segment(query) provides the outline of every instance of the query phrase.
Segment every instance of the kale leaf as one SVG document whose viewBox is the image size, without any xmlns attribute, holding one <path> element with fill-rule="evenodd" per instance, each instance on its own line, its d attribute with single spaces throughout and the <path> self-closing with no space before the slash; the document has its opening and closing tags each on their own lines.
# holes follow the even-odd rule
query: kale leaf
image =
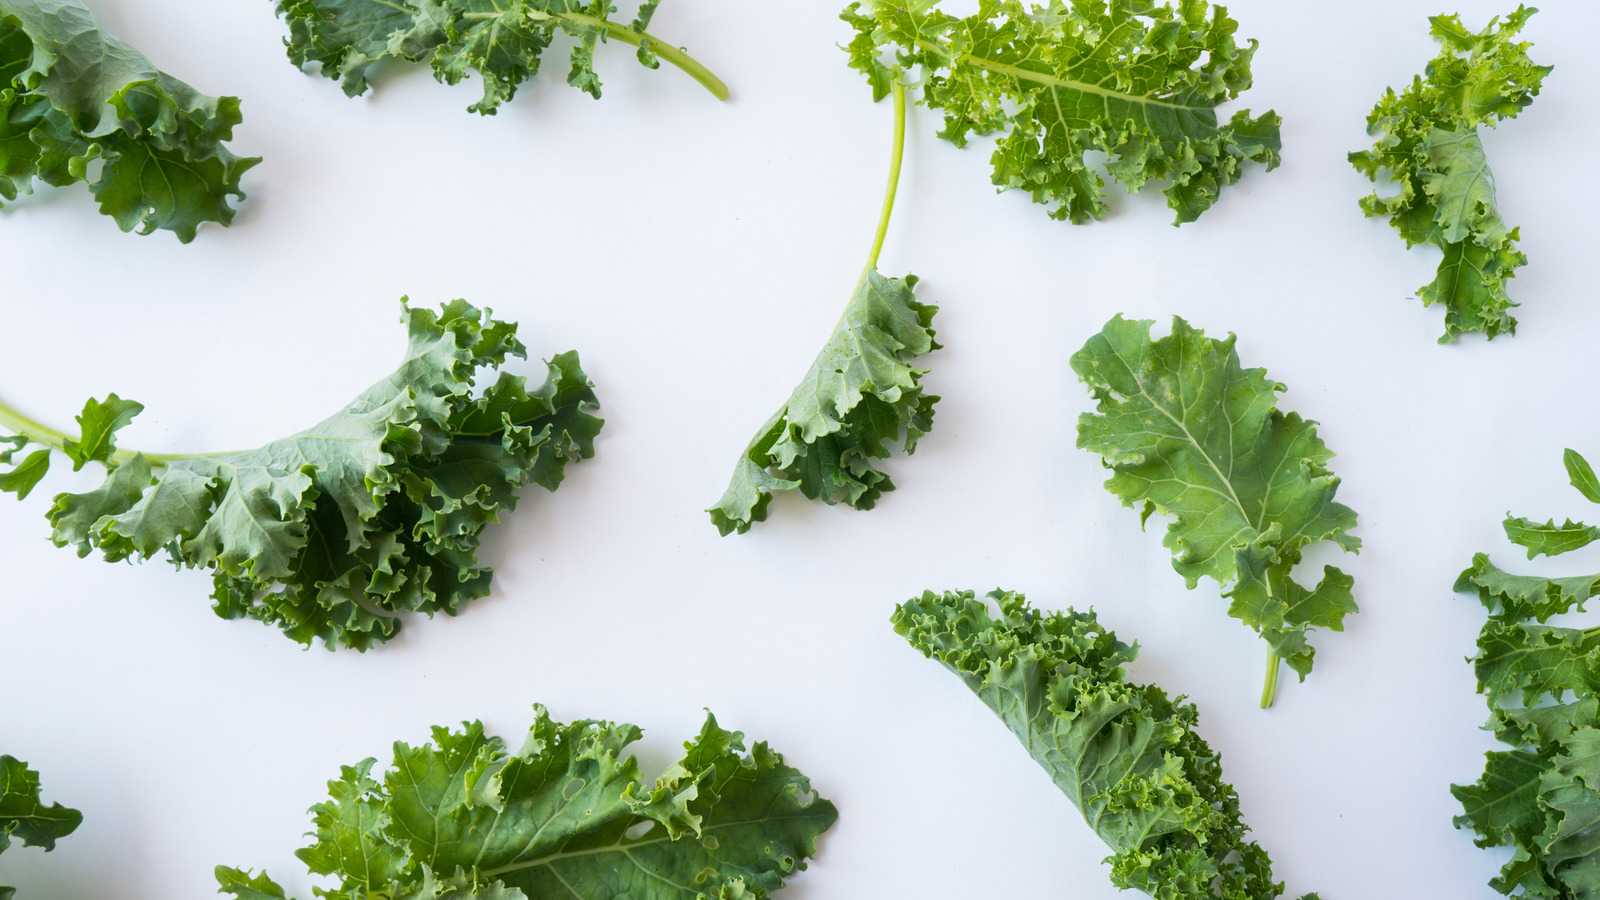
<svg viewBox="0 0 1600 900">
<path fill-rule="evenodd" d="M 209 97 L 157 68 L 135 48 L 101 31 L 91 11 L 77 0 L 0 0 L 0 197 L 8 201 L 31 191 L 34 178 L 57 187 L 85 181 L 101 212 L 113 218 L 122 230 L 148 234 L 158 228 L 170 230 L 184 243 L 191 241 L 202 221 L 230 224 L 235 214 L 228 198 L 246 196 L 239 188 L 239 177 L 261 159 L 237 157 L 224 146 L 241 120 L 238 97 Z M 89 182 L 91 161 L 103 162 L 98 177 Z"/>
<path fill-rule="evenodd" d="M 1092 612 L 1042 613 L 1028 606 L 1023 595 L 998 589 L 987 596 L 998 606 L 998 616 L 970 591 L 936 594 L 930 591 L 895 608 L 893 626 L 915 649 L 954 672 L 1013 732 L 1111 850 L 1111 881 L 1120 889 L 1134 888 L 1163 900 L 1206 896 L 1234 900 L 1269 900 L 1282 894 L 1283 884 L 1273 882 L 1269 855 L 1255 842 L 1246 840 L 1237 794 L 1222 778 L 1220 758 L 1196 732 L 1198 712 L 1192 704 L 1172 700 L 1159 686 L 1128 684 L 1124 667 L 1138 652 L 1101 626 Z"/>
<path fill-rule="evenodd" d="M 895 489 L 890 477 L 872 465 L 872 460 L 889 457 L 893 443 L 901 442 L 907 454 L 913 453 L 919 439 L 931 429 L 937 396 L 924 393 L 920 378 L 929 370 L 912 367 L 918 357 L 939 348 L 931 322 L 938 308 L 914 299 L 915 276 L 889 279 L 878 272 L 877 263 L 893 209 L 903 157 L 906 114 L 906 88 L 897 71 L 890 74 L 889 89 L 894 97 L 894 130 L 889 177 L 875 239 L 860 281 L 830 339 L 784 405 L 759 429 L 741 457 L 723 498 L 707 511 L 721 534 L 746 533 L 755 522 L 764 521 L 773 491 L 799 488 L 808 498 L 870 510 L 883 493 Z"/>
<path fill-rule="evenodd" d="M 742 733 L 725 731 L 711 715 L 680 761 L 649 785 L 626 748 L 642 736 L 637 726 L 596 721 L 557 723 L 538 705 L 535 722 L 520 751 L 512 753 L 476 721 L 457 731 L 434 727 L 433 742 L 416 747 L 396 742 L 392 770 L 373 778 L 373 759 L 342 768 L 341 777 L 328 783 L 331 799 L 313 807 L 313 842 L 296 854 L 314 873 L 338 878 L 338 888 L 317 893 L 332 900 L 371 898 L 515 900 L 551 897 L 651 900 L 764 900 L 816 853 L 815 839 L 838 818 L 833 804 L 816 796 L 807 779 L 762 742 L 745 755 Z M 267 876 L 219 866 L 216 873 L 223 892 L 245 900 L 286 896 Z"/>
<path fill-rule="evenodd" d="M 1255 629 L 1272 648 L 1262 706 L 1271 704 L 1279 658 L 1303 678 L 1312 669 L 1314 653 L 1306 634 L 1314 626 L 1341 631 L 1344 615 L 1355 612 L 1352 577 L 1329 565 L 1317 587 L 1307 589 L 1290 576 L 1305 546 L 1328 540 L 1353 553 L 1361 541 L 1348 532 L 1356 526 L 1357 513 L 1333 499 L 1340 480 L 1325 467 L 1332 455 L 1317 435 L 1314 422 L 1276 409 L 1276 396 L 1285 386 L 1267 379 L 1265 369 L 1241 369 L 1233 337 L 1216 342 L 1175 316 L 1171 334 L 1154 342 L 1148 337 L 1153 321 L 1129 321 L 1117 315 L 1070 360 L 1097 402 L 1097 412 L 1080 415 L 1077 446 L 1100 454 L 1113 473 L 1105 486 L 1129 507 L 1142 506 L 1141 523 L 1155 512 L 1174 517 L 1162 542 L 1174 552 L 1174 566 L 1192 590 L 1203 575 L 1228 588 L 1229 614 Z"/>
<path fill-rule="evenodd" d="M 602 85 L 592 66 L 596 44 L 613 38 L 636 47 L 640 64 L 657 69 L 662 58 L 688 73 L 720 99 L 727 99 L 727 89 L 718 78 L 674 45 L 646 32 L 660 0 L 644 0 L 633 22 L 626 25 L 608 18 L 616 9 L 608 0 L 293 0 L 276 0 L 276 9 L 289 22 L 288 56 L 298 67 L 318 63 L 324 76 L 340 80 L 347 96 L 363 94 L 368 86 L 367 75 L 373 64 L 392 59 L 415 63 L 429 61 L 438 81 L 456 85 L 471 71 L 482 81 L 483 97 L 468 109 L 488 116 L 513 97 L 519 85 L 537 74 L 542 55 L 559 33 L 574 37 L 567 83 L 599 98 Z"/>
<path fill-rule="evenodd" d="M 1487 753 L 1484 773 L 1477 783 L 1450 788 L 1464 810 L 1454 824 L 1474 831 L 1478 847 L 1512 846 L 1514 855 L 1490 885 L 1503 894 L 1532 898 L 1583 898 L 1600 893 L 1600 847 L 1591 836 L 1600 814 L 1600 630 L 1543 625 L 1550 617 L 1584 609 L 1583 604 L 1600 592 L 1600 574 L 1562 578 L 1511 575 L 1499 569 L 1481 552 L 1457 579 L 1456 591 L 1476 593 L 1488 613 L 1472 662 L 1480 692 L 1491 710 L 1487 728 L 1512 749 Z M 1529 550 L 1557 555 L 1583 545 L 1524 533 L 1522 519 L 1506 518 L 1507 536 Z M 1569 448 L 1565 460 L 1574 485 L 1590 500 L 1600 502 L 1589 463 Z M 1588 528 L 1569 521 L 1566 530 Z"/>
<path fill-rule="evenodd" d="M 25 496 L 43 475 L 52 449 L 66 453 L 77 467 L 94 460 L 109 469 L 104 484 L 86 493 L 58 495 L 49 513 L 55 543 L 86 555 L 97 549 L 108 562 L 166 554 L 176 565 L 213 571 L 215 612 L 225 618 L 250 617 L 279 627 L 295 641 L 366 648 L 397 635 L 402 612 L 457 614 L 465 603 L 488 593 L 492 572 L 475 558 L 482 531 L 516 506 L 518 490 L 533 482 L 553 492 L 560 485 L 567 463 L 591 457 L 602 421 L 591 414 L 598 401 L 573 351 L 549 361 L 544 384 L 530 390 L 524 378 L 504 373 L 480 391 L 473 391 L 479 369 L 498 370 L 508 356 L 526 355 L 513 324 L 501 322 L 461 300 L 438 312 L 405 307 L 410 346 L 400 367 L 323 422 L 298 434 L 246 452 L 193 455 L 142 454 L 116 448 L 113 435 L 143 407 L 112 394 L 104 402 L 91 400 L 79 420 L 82 434 L 76 442 L 0 406 L 0 424 L 15 434 L 0 441 L 0 487 Z M 31 443 L 43 447 L 18 462 L 15 455 Z"/>
<path fill-rule="evenodd" d="M 1424 305 L 1441 304 L 1446 308 L 1444 344 L 1464 333 L 1483 332 L 1489 340 L 1502 333 L 1514 334 L 1516 324 L 1504 283 L 1528 260 L 1515 246 L 1520 232 L 1500 219 L 1493 180 L 1477 128 L 1511 118 L 1532 103 L 1551 67 L 1534 65 L 1525 52 L 1531 44 L 1512 40 L 1537 9 L 1521 6 L 1502 23 L 1497 16 L 1478 34 L 1467 30 L 1456 16 L 1431 16 L 1431 33 L 1444 49 L 1400 95 L 1390 88 L 1368 116 L 1368 132 L 1379 136 L 1372 149 L 1349 154 L 1349 161 L 1373 182 L 1386 172 L 1399 190 L 1391 196 L 1368 195 L 1360 204 L 1367 217 L 1385 215 L 1410 247 L 1426 241 L 1444 252 L 1434 281 L 1418 290 Z"/>
<path fill-rule="evenodd" d="M 41 800 L 40 776 L 25 763 L 7 755 L 0 755 L 0 853 L 5 852 L 14 837 L 25 846 L 36 846 L 48 851 L 54 848 L 56 840 L 72 833 L 82 822 L 82 813 L 55 803 L 47 805 Z M 0 900 L 12 900 L 15 891 L 13 887 L 0 886 Z"/>
<path fill-rule="evenodd" d="M 1251 86 L 1250 64 L 1257 43 L 1241 48 L 1234 39 L 1237 25 L 1220 6 L 1186 0 L 1177 7 L 1124 0 L 1056 0 L 1029 7 L 1019 0 L 982 0 L 976 13 L 961 19 L 940 11 L 935 0 L 865 0 L 851 4 L 841 16 L 858 32 L 848 48 L 852 65 L 868 77 L 877 99 L 887 95 L 892 72 L 882 57 L 891 52 L 898 67 L 921 70 L 921 103 L 944 114 L 942 137 L 961 147 L 974 135 L 1001 133 L 991 159 L 995 186 L 1025 191 L 1053 217 L 1079 224 L 1105 216 L 1104 180 L 1085 156 L 1095 150 L 1106 154 L 1105 170 L 1131 193 L 1160 180 L 1177 224 L 1193 221 L 1217 200 L 1222 188 L 1239 181 L 1245 161 L 1263 162 L 1269 170 L 1280 162 L 1280 118 L 1270 111 L 1253 119 L 1246 110 L 1221 123 L 1215 109 Z"/>
<path fill-rule="evenodd" d="M 741 458 L 726 493 L 709 512 L 720 533 L 747 532 L 754 522 L 765 520 L 773 490 L 800 489 L 805 496 L 832 504 L 843 502 L 855 509 L 871 509 L 882 494 L 895 488 L 889 476 L 872 465 L 872 459 L 889 457 L 891 445 L 901 440 L 908 455 L 931 428 L 936 396 L 925 393 L 919 380 L 928 370 L 913 368 L 915 358 L 939 347 L 930 324 L 938 307 L 921 304 L 912 296 L 917 277 L 887 278 L 873 269 L 864 275 L 832 336 L 784 405 L 758 433 Z"/>
</svg>

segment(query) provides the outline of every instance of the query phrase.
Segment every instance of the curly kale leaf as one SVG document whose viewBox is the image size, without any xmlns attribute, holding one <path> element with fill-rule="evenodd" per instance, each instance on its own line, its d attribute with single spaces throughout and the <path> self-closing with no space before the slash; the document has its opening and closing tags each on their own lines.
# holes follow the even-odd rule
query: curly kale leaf
<svg viewBox="0 0 1600 900">
<path fill-rule="evenodd" d="M 34 178 L 56 187 L 84 181 L 104 214 L 112 217 L 122 230 L 148 234 L 158 228 L 172 230 L 182 243 L 192 240 L 201 222 L 231 223 L 235 213 L 228 198 L 246 196 L 239 188 L 239 177 L 261 159 L 237 157 L 223 146 L 241 120 L 238 97 L 209 97 L 157 68 L 133 47 L 101 31 L 92 13 L 77 0 L 0 0 L 0 199 L 13 200 L 21 193 L 31 193 Z M 104 162 L 97 179 L 89 182 L 89 163 L 98 159 Z"/>
<path fill-rule="evenodd" d="M 1285 386 L 1268 380 L 1264 369 L 1241 369 L 1233 335 L 1216 342 L 1175 316 L 1171 335 L 1151 342 L 1151 321 L 1128 321 L 1118 315 L 1071 358 L 1071 365 L 1097 401 L 1097 412 L 1080 416 L 1078 446 L 1100 454 L 1114 474 L 1105 486 L 1129 507 L 1143 506 L 1142 519 L 1155 512 L 1175 517 L 1162 543 L 1174 552 L 1174 566 L 1192 589 L 1203 575 L 1228 588 L 1229 614 L 1253 628 L 1303 678 L 1312 668 L 1314 653 L 1306 634 L 1314 626 L 1342 631 L 1343 616 L 1356 611 L 1350 576 L 1329 565 L 1316 588 L 1300 586 L 1290 575 L 1306 546 L 1327 540 L 1355 553 L 1361 542 L 1349 532 L 1356 524 L 1356 512 L 1334 500 L 1339 480 L 1326 466 L 1332 455 L 1315 431 L 1315 423 L 1276 409 L 1276 396 Z"/>
<path fill-rule="evenodd" d="M 708 512 L 722 535 L 747 532 L 753 523 L 765 520 L 773 491 L 799 488 L 805 496 L 832 504 L 843 502 L 855 509 L 871 509 L 882 494 L 895 488 L 890 476 L 874 467 L 871 460 L 887 458 L 896 442 L 909 454 L 931 428 L 937 396 L 924 393 L 920 379 L 929 370 L 913 368 L 915 358 L 939 348 L 931 324 L 937 308 L 914 299 L 915 276 L 891 279 L 868 269 L 830 338 L 786 403 L 756 435 L 739 462 L 726 493 Z"/>
<path fill-rule="evenodd" d="M 46 851 L 53 850 L 56 840 L 72 833 L 82 822 L 82 813 L 55 803 L 47 805 L 42 801 L 39 774 L 24 763 L 8 755 L 0 755 L 0 853 L 5 852 L 14 837 L 24 846 L 42 847 Z M 15 888 L 0 885 L 0 900 L 12 900 Z"/>
<path fill-rule="evenodd" d="M 841 16 L 858 32 L 848 48 L 850 64 L 868 76 L 878 99 L 885 95 L 892 75 L 881 58 L 892 51 L 896 64 L 922 71 L 922 104 L 945 114 L 941 136 L 962 147 L 972 134 L 1001 133 L 991 159 L 995 186 L 1025 191 L 1054 217 L 1079 224 L 1105 216 L 1104 179 L 1084 157 L 1095 150 L 1107 154 L 1106 171 L 1132 193 L 1151 181 L 1166 181 L 1164 192 L 1179 224 L 1192 221 L 1216 202 L 1222 188 L 1239 181 L 1245 161 L 1263 162 L 1269 170 L 1280 162 L 1279 117 L 1270 111 L 1254 119 L 1244 110 L 1222 123 L 1215 108 L 1249 88 L 1255 41 L 1241 49 L 1234 37 L 1237 26 L 1222 7 L 1186 0 L 1177 7 L 1130 0 L 1056 0 L 1028 7 L 1018 0 L 982 0 L 976 14 L 961 19 L 938 10 L 935 0 L 866 0 L 851 4 Z"/>
<path fill-rule="evenodd" d="M 456 731 L 433 728 L 433 743 L 416 747 L 395 743 L 393 769 L 374 778 L 372 758 L 342 770 L 340 778 L 328 783 L 332 800 L 313 806 L 314 842 L 296 854 L 315 874 L 336 876 L 338 888 L 318 894 L 334 900 L 380 897 L 521 900 L 550 897 L 602 898 L 629 897 L 635 900 L 763 900 L 816 853 L 815 839 L 838 818 L 834 805 L 816 796 L 807 779 L 762 742 L 746 754 L 742 734 L 723 730 L 709 714 L 700 735 L 685 745 L 685 756 L 651 784 L 642 781 L 636 760 L 624 750 L 642 736 L 637 726 L 596 721 L 554 722 L 542 706 L 536 706 L 536 720 L 521 750 L 513 753 L 475 721 Z M 245 900 L 286 896 L 268 877 L 219 866 L 216 872 L 223 891 Z"/>
<path fill-rule="evenodd" d="M 1367 217 L 1385 215 L 1410 247 L 1426 241 L 1444 252 L 1435 280 L 1418 291 L 1425 306 L 1440 302 L 1446 309 L 1446 331 L 1439 342 L 1453 342 L 1462 333 L 1483 332 L 1489 340 L 1501 333 L 1514 334 L 1516 323 L 1504 283 L 1528 260 L 1515 246 L 1520 233 L 1500 219 L 1493 180 L 1477 128 L 1511 118 L 1532 103 L 1551 67 L 1534 65 L 1525 52 L 1531 44 L 1512 40 L 1537 9 L 1521 6 L 1502 23 L 1496 16 L 1482 32 L 1470 33 L 1456 16 L 1432 16 L 1431 32 L 1444 49 L 1400 95 L 1389 89 L 1368 116 L 1368 132 L 1379 136 L 1372 149 L 1349 154 L 1349 161 L 1373 182 L 1385 171 L 1399 190 L 1391 196 L 1369 195 L 1360 202 Z"/>
<path fill-rule="evenodd" d="M 58 495 L 49 513 L 55 543 L 86 555 L 96 549 L 109 561 L 167 555 L 175 564 L 213 571 L 215 610 L 224 618 L 250 617 L 277 626 L 297 642 L 367 648 L 398 633 L 402 612 L 457 614 L 467 601 L 487 594 L 492 572 L 475 558 L 482 531 L 517 504 L 517 491 L 532 482 L 555 491 L 568 463 L 591 457 L 602 421 L 591 414 L 598 402 L 574 352 L 551 359 L 543 385 L 530 389 L 523 378 L 505 373 L 481 391 L 473 390 L 477 373 L 526 353 L 513 325 L 495 320 L 461 300 L 443 306 L 440 313 L 406 308 L 410 344 L 401 366 L 325 421 L 298 434 L 247 452 L 191 456 L 148 455 L 116 450 L 113 435 L 139 408 L 114 396 L 86 406 L 81 442 L 53 441 L 14 422 L 13 449 L 30 441 L 91 455 L 108 466 L 106 482 L 89 493 Z M 37 452 L 3 479 L 36 480 L 34 473 L 17 478 Z"/>
<path fill-rule="evenodd" d="M 1124 667 L 1138 653 L 1100 625 L 1092 612 L 1041 613 L 1028 606 L 1023 595 L 997 590 L 987 595 L 997 604 L 999 615 L 971 592 L 927 593 L 896 608 L 893 626 L 915 649 L 954 672 L 1013 732 L 1111 850 L 1111 880 L 1119 889 L 1135 888 L 1157 898 L 1219 897 L 1228 900 L 1269 900 L 1282 894 L 1283 885 L 1272 881 L 1270 857 L 1259 845 L 1246 839 L 1236 791 L 1222 779 L 1220 758 L 1195 731 L 1198 715 L 1194 705 L 1172 700 L 1159 686 L 1128 684 Z"/>
<path fill-rule="evenodd" d="M 377 62 L 393 59 L 414 63 L 429 61 L 438 81 L 457 85 L 470 71 L 482 81 L 483 97 L 468 110 L 493 116 L 501 104 L 512 99 L 519 85 L 537 74 L 543 54 L 558 34 L 567 34 L 577 41 L 571 50 L 568 83 L 599 99 L 602 85 L 592 66 L 596 44 L 612 38 L 635 46 L 640 64 L 657 69 L 662 58 L 683 69 L 720 99 L 726 99 L 727 89 L 716 77 L 674 45 L 662 41 L 646 31 L 660 0 L 645 0 L 630 25 L 608 19 L 616 10 L 608 0 L 311 0 L 276 0 L 276 11 L 289 22 L 288 56 L 298 67 L 317 62 L 326 77 L 341 80 L 345 93 L 352 97 L 366 92 L 368 71 Z"/>
<path fill-rule="evenodd" d="M 1485 696 L 1492 715 L 1487 727 L 1512 750 L 1488 752 L 1484 774 L 1473 786 L 1452 785 L 1452 791 L 1464 809 L 1455 826 L 1474 830 L 1479 847 L 1512 846 L 1513 857 L 1489 884 L 1503 894 L 1536 898 L 1595 897 L 1600 890 L 1600 848 L 1591 835 L 1600 819 L 1600 629 L 1563 628 L 1542 624 L 1550 617 L 1584 609 L 1583 604 L 1600 592 L 1600 575 L 1558 578 L 1513 575 L 1500 570 L 1481 552 L 1457 580 L 1455 590 L 1476 593 L 1488 612 L 1473 662 L 1479 692 Z M 1526 534 L 1527 519 L 1506 518 L 1507 536 L 1529 550 L 1558 555 L 1588 543 Z M 1600 503 L 1600 493 L 1593 489 L 1593 472 L 1582 456 L 1569 449 L 1564 458 L 1572 482 L 1586 498 Z M 1563 531 L 1586 527 L 1569 521 Z"/>
</svg>

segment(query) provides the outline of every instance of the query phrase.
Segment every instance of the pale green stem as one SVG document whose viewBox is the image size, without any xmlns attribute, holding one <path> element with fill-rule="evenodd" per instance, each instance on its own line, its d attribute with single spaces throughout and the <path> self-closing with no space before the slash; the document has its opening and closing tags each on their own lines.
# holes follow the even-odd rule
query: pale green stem
<svg viewBox="0 0 1600 900">
<path fill-rule="evenodd" d="M 894 104 L 894 133 L 889 178 L 875 236 L 866 266 L 861 277 L 862 282 L 875 270 L 882 245 L 885 239 L 896 195 L 903 157 L 906 114 L 906 90 L 901 78 L 902 74 L 899 68 L 893 70 L 892 93 Z M 747 456 L 762 441 L 777 422 L 781 421 L 788 411 L 787 400 L 756 434 L 746 449 Z M 848 312 L 848 305 L 834 329 L 839 328 Z"/>
<path fill-rule="evenodd" d="M 728 88 L 718 77 L 680 48 L 644 31 L 636 31 L 629 26 L 602 18 L 576 13 L 543 13 L 530 10 L 529 17 L 539 19 L 559 19 L 580 27 L 594 28 L 602 32 L 608 37 L 632 46 L 639 47 L 648 44 L 648 48 L 660 58 L 672 64 L 692 77 L 709 91 L 719 100 L 726 101 L 728 96 Z"/>
<path fill-rule="evenodd" d="M 1269 654 L 1265 681 L 1260 704 L 1260 708 L 1267 709 L 1273 705 L 1280 666 L 1280 657 L 1275 652 Z"/>
<path fill-rule="evenodd" d="M 885 239 L 897 192 L 898 183 L 902 165 L 905 139 L 906 107 L 906 91 L 898 68 L 892 79 L 892 94 L 894 106 L 894 132 L 889 175 L 880 217 L 866 268 L 869 272 L 876 268 L 880 252 Z"/>
<path fill-rule="evenodd" d="M 62 451 L 69 436 L 24 415 L 0 400 L 0 427 L 15 434 L 26 437 L 32 442 Z"/>
<path fill-rule="evenodd" d="M 0 400 L 0 427 L 15 434 L 25 437 L 31 442 L 64 453 L 67 441 L 71 440 L 70 436 L 31 418 Z M 230 453 L 178 454 L 166 454 L 144 453 L 145 459 L 158 468 L 177 460 L 225 456 Z M 111 456 L 110 464 L 116 465 L 127 461 L 138 455 L 139 451 L 119 449 Z"/>
</svg>

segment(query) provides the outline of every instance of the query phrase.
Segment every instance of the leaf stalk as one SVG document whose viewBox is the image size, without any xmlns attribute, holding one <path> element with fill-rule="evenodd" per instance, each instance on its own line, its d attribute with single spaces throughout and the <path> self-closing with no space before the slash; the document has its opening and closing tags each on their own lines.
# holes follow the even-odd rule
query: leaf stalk
<svg viewBox="0 0 1600 900">
<path fill-rule="evenodd" d="M 726 101 L 729 93 L 726 83 L 682 49 L 642 30 L 636 31 L 628 26 L 603 18 L 577 13 L 545 13 L 530 11 L 529 18 L 566 21 L 576 26 L 596 29 L 606 36 L 635 47 L 648 46 L 649 50 L 695 79 L 720 101 Z"/>
<path fill-rule="evenodd" d="M 1260 709 L 1269 709 L 1274 702 L 1280 663 L 1280 656 L 1274 652 L 1269 654 L 1265 680 L 1260 703 Z"/>
<path fill-rule="evenodd" d="M 4 402 L 0 400 L 0 427 L 17 435 L 27 438 L 30 442 L 66 454 L 66 444 L 71 438 L 65 433 L 32 419 Z M 118 449 L 111 456 L 107 467 L 114 467 L 142 454 L 153 467 L 159 468 L 178 460 L 207 458 L 233 455 L 229 453 L 202 453 L 172 454 L 142 453 L 136 450 Z"/>
<path fill-rule="evenodd" d="M 892 94 L 894 106 L 894 133 L 891 154 L 891 162 L 885 195 L 876 232 L 866 267 L 867 272 L 876 269 L 880 251 L 885 239 L 895 200 L 903 159 L 906 117 L 906 91 L 901 72 L 897 67 L 892 80 Z"/>
<path fill-rule="evenodd" d="M 0 427 L 17 435 L 25 437 L 34 443 L 63 452 L 68 436 L 62 432 L 51 428 L 27 416 L 0 400 Z"/>
</svg>

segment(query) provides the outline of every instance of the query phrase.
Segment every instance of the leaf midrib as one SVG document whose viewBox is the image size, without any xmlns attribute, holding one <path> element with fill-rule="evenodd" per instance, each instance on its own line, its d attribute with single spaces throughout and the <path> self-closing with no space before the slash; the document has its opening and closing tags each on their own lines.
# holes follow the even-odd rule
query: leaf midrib
<svg viewBox="0 0 1600 900">
<path fill-rule="evenodd" d="M 480 872 L 486 878 L 495 878 L 508 873 L 546 866 L 565 859 L 601 855 L 607 853 L 627 853 L 640 847 L 685 840 L 664 835 L 660 837 L 628 843 L 619 842 L 595 848 L 558 853 L 525 862 L 514 863 Z M 717 830 L 782 821 L 792 821 L 820 817 L 808 812 L 800 815 L 786 816 L 764 816 L 759 818 L 706 826 L 700 830 L 702 835 Z"/>
<path fill-rule="evenodd" d="M 919 48 L 936 54 L 953 63 L 962 62 L 998 73 L 1052 87 L 1094 95 L 1107 99 L 1148 106 L 1156 106 L 1178 111 L 1212 111 L 1212 106 L 1190 106 L 1114 90 L 1090 83 L 1068 79 L 977 56 L 969 53 L 955 54 L 937 43 L 923 39 L 917 39 L 914 44 Z"/>
<path fill-rule="evenodd" d="M 1111 353 L 1128 371 L 1139 388 L 1139 393 L 1151 406 L 1177 425 L 1189 442 L 1212 469 L 1227 489 L 1230 497 L 1246 523 L 1251 523 L 1251 518 L 1234 488 L 1230 479 L 1226 476 L 1201 443 L 1196 439 L 1183 421 L 1170 413 L 1149 394 L 1142 380 L 1137 377 L 1137 370 L 1129 364 L 1115 345 L 1110 345 Z M 1258 523 L 1255 530 L 1261 530 Z"/>
</svg>

